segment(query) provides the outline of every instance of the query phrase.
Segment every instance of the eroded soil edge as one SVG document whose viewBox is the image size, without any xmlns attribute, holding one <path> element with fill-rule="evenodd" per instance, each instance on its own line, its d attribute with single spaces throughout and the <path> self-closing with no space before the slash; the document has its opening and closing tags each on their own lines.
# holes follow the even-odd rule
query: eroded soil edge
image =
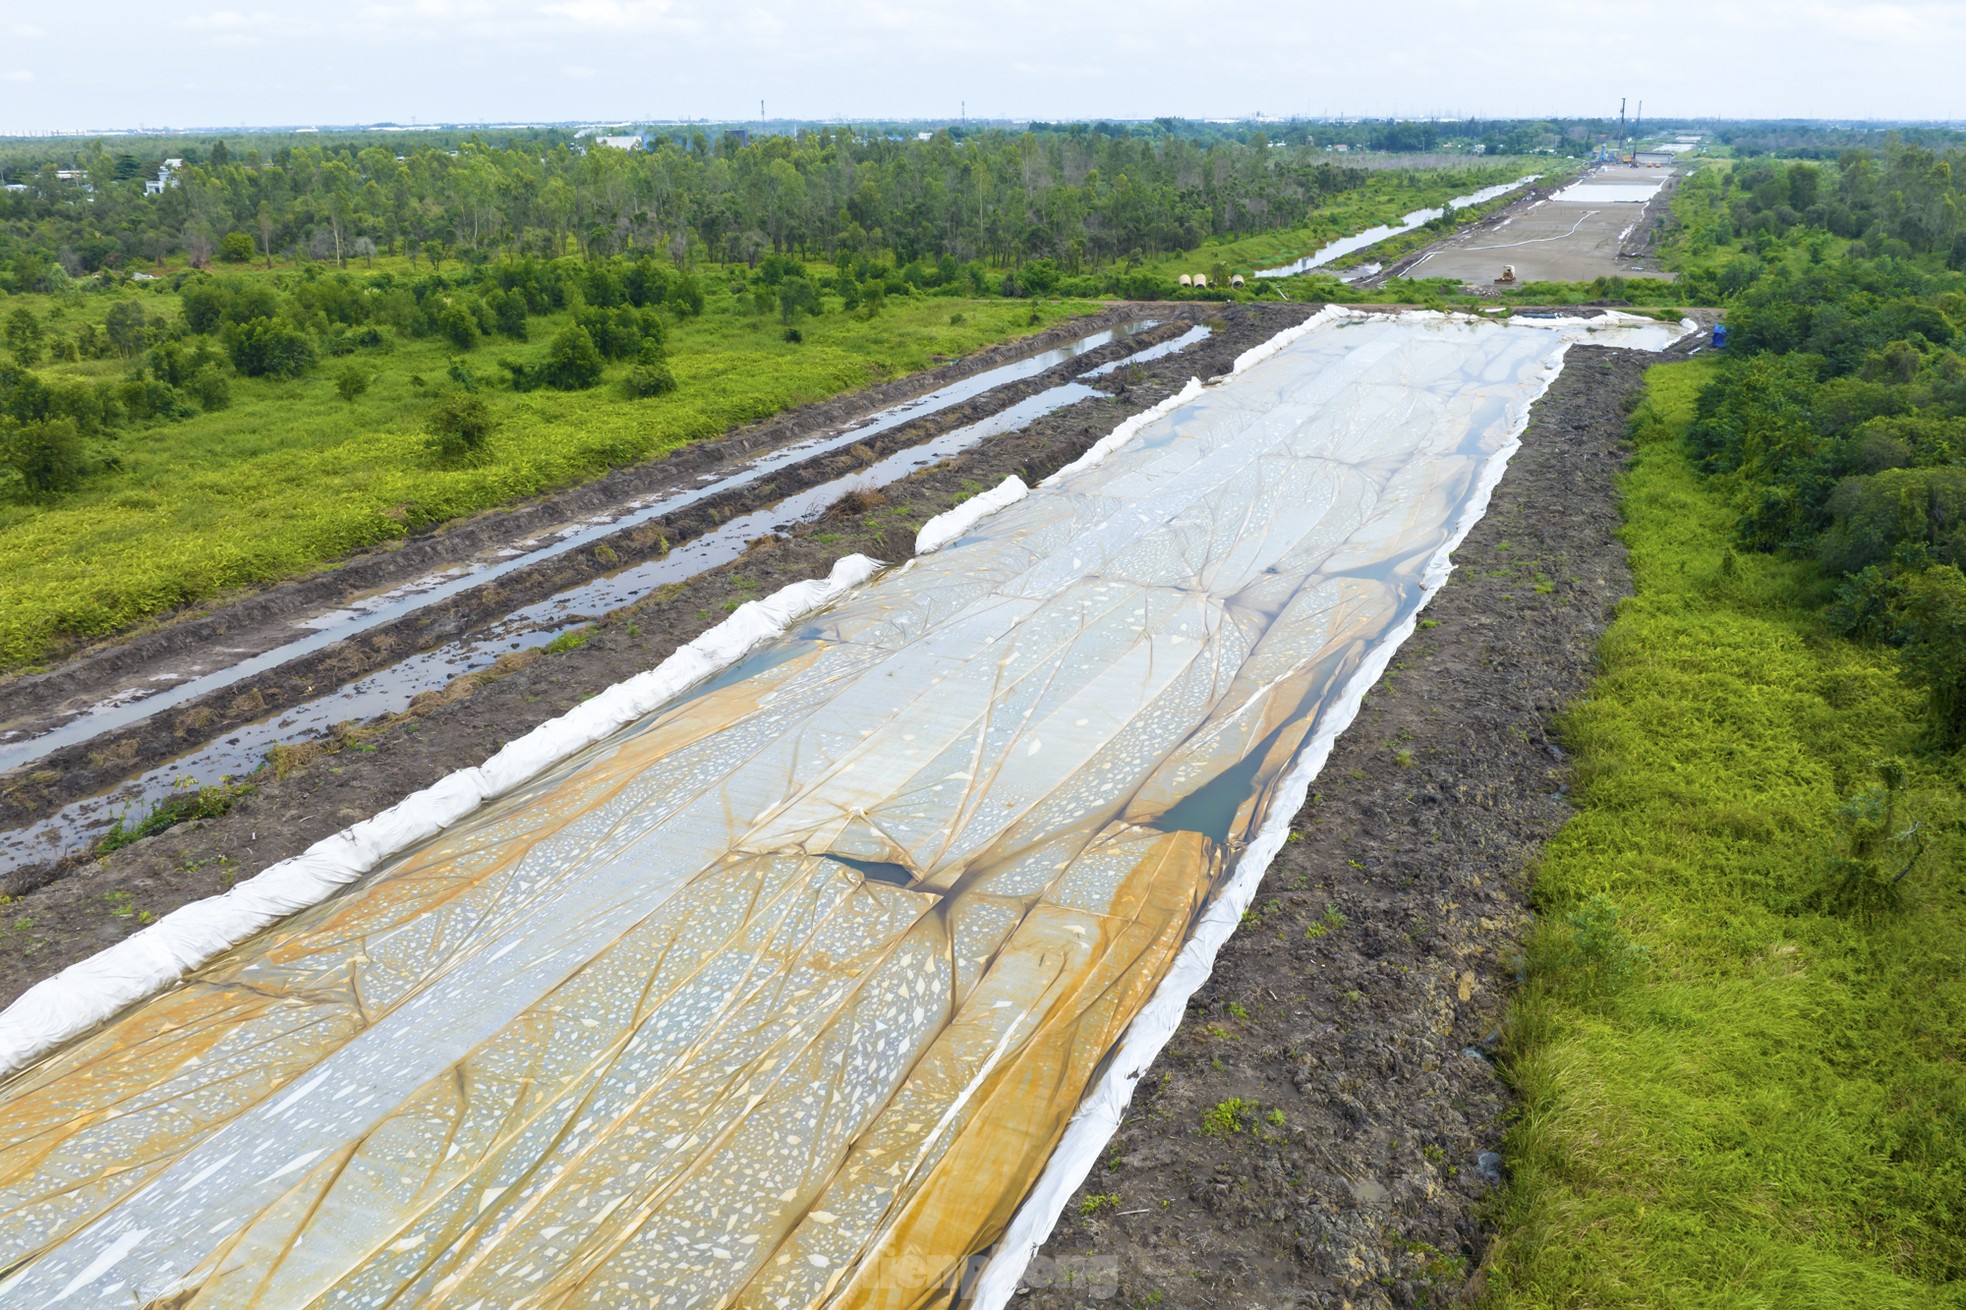
<svg viewBox="0 0 1966 1310">
<path fill-rule="evenodd" d="M 1490 1060 L 1525 923 L 1529 870 L 1540 846 L 1568 817 L 1562 749 L 1551 738 L 1555 714 L 1588 686 L 1597 641 L 1630 583 L 1615 501 L 1615 476 L 1625 458 L 1626 406 L 1656 355 L 1578 346 L 1533 416 L 1489 511 L 1455 555 L 1456 570 L 1332 754 L 1245 918 L 1169 1045 L 1140 1082 L 1126 1120 L 1028 1274 L 1017 1306 L 1344 1307 L 1447 1305 L 1473 1289 L 1487 1245 L 1478 1207 L 1500 1178 L 1497 1154 L 1508 1095 Z"/>
</svg>

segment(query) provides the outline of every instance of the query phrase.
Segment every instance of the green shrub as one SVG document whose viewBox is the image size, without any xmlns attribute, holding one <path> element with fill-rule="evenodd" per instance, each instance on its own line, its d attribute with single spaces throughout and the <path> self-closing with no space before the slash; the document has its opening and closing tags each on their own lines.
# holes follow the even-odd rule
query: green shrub
<svg viewBox="0 0 1966 1310">
<path fill-rule="evenodd" d="M 282 322 L 266 318 L 255 318 L 242 323 L 232 324 L 225 329 L 225 345 L 235 367 L 241 373 L 250 377 L 292 378 L 300 376 L 313 367 L 316 358 L 313 346 L 304 334 Z"/>
<path fill-rule="evenodd" d="M 637 398 L 655 397 L 673 392 L 677 386 L 676 379 L 666 363 L 657 362 L 637 365 L 631 368 L 624 381 L 625 388 L 629 396 Z"/>
<path fill-rule="evenodd" d="M 482 336 L 477 320 L 470 310 L 460 302 L 454 301 L 444 307 L 437 316 L 436 325 L 440 334 L 458 351 L 468 351 L 475 348 Z"/>
<path fill-rule="evenodd" d="M 1929 733 L 1939 746 L 1950 749 L 1966 740 L 1966 575 L 1954 564 L 1929 567 L 1906 581 L 1899 625 L 1904 641 L 1902 664 L 1908 675 L 1927 690 L 1930 710 Z"/>
<path fill-rule="evenodd" d="M 368 390 L 371 380 L 368 370 L 360 365 L 350 363 L 337 371 L 334 381 L 336 392 L 344 402 L 351 402 L 358 398 Z"/>
<path fill-rule="evenodd" d="M 600 383 L 604 369 L 603 357 L 588 332 L 576 324 L 569 326 L 556 335 L 538 372 L 538 381 L 546 386 L 563 391 L 583 390 Z"/>
<path fill-rule="evenodd" d="M 1902 760 L 1891 759 L 1877 765 L 1879 781 L 1844 802 L 1838 809 L 1838 819 L 1844 835 L 1844 852 L 1832 860 L 1828 901 L 1834 910 L 1867 920 L 1901 905 L 1900 885 L 1919 862 L 1926 844 L 1921 825 L 1904 819 L 1908 773 Z"/>
<path fill-rule="evenodd" d="M 1632 940 L 1620 923 L 1620 912 L 1615 903 L 1601 893 L 1590 896 L 1581 906 L 1564 917 L 1569 931 L 1567 939 L 1553 954 L 1552 966 L 1571 975 L 1575 987 L 1584 995 L 1609 995 L 1624 990 L 1646 958 L 1646 949 Z"/>
<path fill-rule="evenodd" d="M 21 489 L 33 496 L 49 496 L 72 490 L 80 484 L 87 467 L 86 453 L 76 423 L 71 418 L 57 418 L 18 424 L 0 415 L 0 458 L 15 476 Z"/>
<path fill-rule="evenodd" d="M 219 259 L 223 262 L 239 264 L 249 262 L 254 258 L 255 252 L 253 240 L 246 232 L 234 231 L 225 234 L 219 241 L 217 253 Z"/>
<path fill-rule="evenodd" d="M 433 437 L 438 456 L 449 461 L 466 460 L 480 449 L 496 426 L 496 421 L 482 400 L 470 393 L 448 388 L 442 393 L 426 418 L 425 428 Z"/>
</svg>

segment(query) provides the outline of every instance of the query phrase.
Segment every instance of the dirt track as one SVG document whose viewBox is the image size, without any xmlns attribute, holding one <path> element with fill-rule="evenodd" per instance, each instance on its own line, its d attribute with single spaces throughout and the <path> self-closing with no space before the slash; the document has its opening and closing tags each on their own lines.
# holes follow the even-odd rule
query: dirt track
<svg viewBox="0 0 1966 1310">
<path fill-rule="evenodd" d="M 1494 220 L 1457 232 L 1394 266 L 1399 275 L 1410 277 L 1454 277 L 1477 289 L 1490 289 L 1504 265 L 1514 265 L 1519 282 L 1550 281 L 1588 281 L 1602 276 L 1671 278 L 1643 253 L 1650 228 L 1666 211 L 1671 192 L 1670 185 L 1647 203 L 1617 202 L 1577 202 L 1554 199 L 1512 207 Z M 1671 180 L 1672 174 L 1661 170 L 1610 167 L 1586 175 L 1582 182 L 1601 193 L 1620 186 L 1642 190 L 1645 185 Z"/>
<path fill-rule="evenodd" d="M 1526 915 L 1528 878 L 1538 846 L 1567 816 L 1561 748 L 1549 737 L 1556 712 L 1586 688 L 1597 638 L 1629 585 L 1613 492 L 1625 435 L 1624 403 L 1655 356 L 1580 346 L 1541 402 L 1488 512 L 1455 556 L 1456 571 L 1332 755 L 1246 918 L 1169 1046 L 1141 1080 L 1127 1119 L 1033 1266 L 1017 1305 L 1046 1310 L 1095 1305 L 1241 1308 L 1415 1306 L 1450 1304 L 1477 1277 L 1487 1242 L 1477 1207 L 1496 1181 L 1506 1092 L 1489 1060 Z"/>
</svg>

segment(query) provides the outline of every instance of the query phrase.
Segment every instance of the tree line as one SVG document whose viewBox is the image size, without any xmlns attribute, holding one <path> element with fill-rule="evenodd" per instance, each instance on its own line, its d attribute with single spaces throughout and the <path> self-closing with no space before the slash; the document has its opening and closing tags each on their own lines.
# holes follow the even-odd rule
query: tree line
<svg viewBox="0 0 1966 1310">
<path fill-rule="evenodd" d="M 1330 197 L 1364 186 L 1370 174 L 1314 147 L 1275 145 L 1259 133 L 1248 142 L 1077 132 L 938 134 L 926 142 L 822 129 L 743 142 L 696 132 L 663 136 L 634 151 L 532 139 L 395 150 L 354 140 L 322 146 L 189 150 L 161 195 L 144 194 L 144 174 L 100 143 L 75 158 L 86 179 L 62 179 L 54 159 L 8 174 L 23 190 L 0 193 L 0 254 L 22 290 L 21 257 L 59 260 L 70 275 L 182 257 L 199 266 L 217 257 L 318 260 L 346 266 L 389 252 L 442 262 L 516 256 L 656 254 L 680 267 L 694 259 L 753 263 L 769 252 L 833 261 L 863 254 L 889 256 L 898 264 L 943 258 L 1006 267 L 1045 257 L 1069 272 L 1194 248 L 1205 240 L 1297 226 Z"/>
<path fill-rule="evenodd" d="M 1678 207 L 1688 250 L 1735 252 L 1701 275 L 1726 302 L 1730 341 L 1724 366 L 1702 395 L 1687 441 L 1704 471 L 1734 481 L 1739 511 L 1736 543 L 1743 549 L 1784 553 L 1815 562 L 1831 591 L 1827 616 L 1843 632 L 1901 646 L 1905 666 L 1931 694 L 1933 735 L 1945 747 L 1966 743 L 1966 382 L 1966 209 L 1948 155 L 1902 144 L 1885 151 L 1848 153 L 1832 165 L 1760 160 L 1725 175 L 1701 174 L 1683 191 Z"/>
</svg>

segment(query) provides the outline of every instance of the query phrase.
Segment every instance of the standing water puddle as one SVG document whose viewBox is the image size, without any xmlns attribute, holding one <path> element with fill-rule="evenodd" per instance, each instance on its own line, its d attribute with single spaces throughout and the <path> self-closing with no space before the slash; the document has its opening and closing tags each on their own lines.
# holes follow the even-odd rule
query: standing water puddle
<svg viewBox="0 0 1966 1310">
<path fill-rule="evenodd" d="M 1002 1236 L 1086 1092 L 1251 841 L 1287 819 L 1270 801 L 1307 740 L 1340 727 L 1481 505 L 1531 401 L 1569 340 L 1662 347 L 1673 329 L 1559 327 L 1378 316 L 1324 326 L 1161 419 L 1101 464 L 1040 489 L 945 549 L 887 574 L 723 676 L 559 765 L 20 1075 L 0 1106 L 0 1294 L 20 1303 L 147 1304 L 192 1293 L 214 1304 L 919 1304 Z M 210 949 L 223 904 L 171 917 L 118 951 Z"/>
<path fill-rule="evenodd" d="M 962 403 L 993 388 L 1024 380 L 1157 323 L 1145 318 L 1098 332 L 1036 355 L 980 373 L 879 412 L 840 431 L 776 450 L 727 475 L 708 475 L 696 486 L 632 504 L 624 513 L 597 517 L 508 549 L 499 556 L 450 567 L 352 604 L 300 622 L 305 633 L 275 648 L 173 685 L 126 691 L 89 707 L 74 719 L 32 737 L 14 740 L 0 732 L 0 772 L 11 770 L 65 747 L 141 720 L 506 575 L 588 545 L 614 533 L 675 512 L 718 493 L 752 484 L 780 469 L 825 452 L 850 446 L 893 428 Z"/>
<path fill-rule="evenodd" d="M 1451 199 L 1444 208 L 1429 208 L 1408 212 L 1398 225 L 1382 225 L 1336 240 L 1310 255 L 1284 266 L 1256 270 L 1252 276 L 1260 278 L 1281 278 L 1303 273 L 1390 238 L 1416 229 L 1454 209 L 1481 204 L 1535 181 L 1539 175 L 1528 175 L 1513 182 L 1490 187 Z"/>
</svg>

